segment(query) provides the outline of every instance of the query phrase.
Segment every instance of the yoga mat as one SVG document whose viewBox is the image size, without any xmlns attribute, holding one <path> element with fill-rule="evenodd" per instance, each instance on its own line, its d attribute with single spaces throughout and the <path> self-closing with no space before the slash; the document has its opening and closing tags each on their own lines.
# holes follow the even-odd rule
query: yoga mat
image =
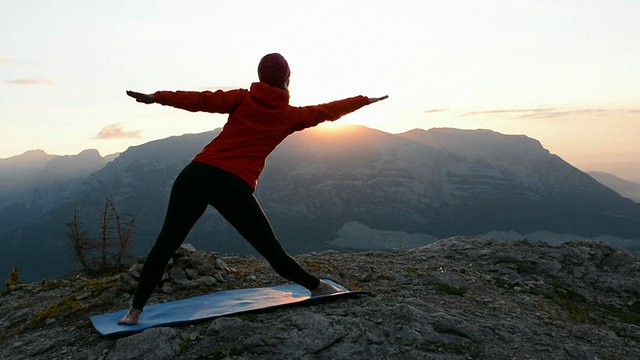
<svg viewBox="0 0 640 360">
<path fill-rule="evenodd" d="M 200 321 L 207 319 L 259 310 L 270 309 L 335 297 L 363 294 L 374 294 L 369 291 L 351 291 L 329 280 L 324 280 L 345 291 L 340 293 L 311 297 L 309 290 L 297 284 L 270 287 L 222 291 L 196 297 L 145 306 L 144 310 L 137 325 L 118 325 L 117 321 L 126 314 L 127 309 L 107 314 L 92 316 L 90 319 L 95 329 L 104 336 L 140 332 L 148 328 L 162 326 Z"/>
</svg>

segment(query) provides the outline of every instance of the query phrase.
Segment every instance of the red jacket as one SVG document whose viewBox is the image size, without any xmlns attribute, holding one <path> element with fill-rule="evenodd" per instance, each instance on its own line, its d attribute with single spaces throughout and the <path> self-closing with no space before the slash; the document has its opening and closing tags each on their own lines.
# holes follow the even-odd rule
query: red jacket
<svg viewBox="0 0 640 360">
<path fill-rule="evenodd" d="M 250 90 L 242 89 L 227 91 L 218 90 L 214 92 L 160 91 L 153 94 L 156 103 L 195 112 L 199 111 L 230 114 L 222 132 L 206 146 L 194 157 L 193 161 L 212 165 L 231 173 L 243 179 L 255 190 L 259 176 L 264 167 L 267 156 L 289 135 L 296 131 L 311 127 L 327 120 L 335 120 L 370 103 L 366 96 L 359 96 L 314 106 L 294 107 L 289 105 L 289 93 L 261 82 L 252 84 Z"/>
</svg>

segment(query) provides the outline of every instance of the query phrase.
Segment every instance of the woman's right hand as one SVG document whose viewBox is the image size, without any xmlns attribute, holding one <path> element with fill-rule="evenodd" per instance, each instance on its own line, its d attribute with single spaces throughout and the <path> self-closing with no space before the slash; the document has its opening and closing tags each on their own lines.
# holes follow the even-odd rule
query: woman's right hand
<svg viewBox="0 0 640 360">
<path fill-rule="evenodd" d="M 130 91 L 126 91 L 127 95 L 133 98 L 138 102 L 146 104 L 151 104 L 155 103 L 155 99 L 154 99 L 153 95 L 140 93 L 138 92 Z"/>
</svg>

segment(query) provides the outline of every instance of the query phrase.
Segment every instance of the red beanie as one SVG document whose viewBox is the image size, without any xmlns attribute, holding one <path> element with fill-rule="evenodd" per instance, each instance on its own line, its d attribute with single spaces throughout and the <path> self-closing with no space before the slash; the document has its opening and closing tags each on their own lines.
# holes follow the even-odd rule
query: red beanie
<svg viewBox="0 0 640 360">
<path fill-rule="evenodd" d="M 290 76 L 290 69 L 287 62 L 283 56 L 277 53 L 272 53 L 264 56 L 261 60 L 258 67 L 258 73 L 260 81 L 264 82 L 273 87 L 277 87 L 284 84 Z"/>
</svg>

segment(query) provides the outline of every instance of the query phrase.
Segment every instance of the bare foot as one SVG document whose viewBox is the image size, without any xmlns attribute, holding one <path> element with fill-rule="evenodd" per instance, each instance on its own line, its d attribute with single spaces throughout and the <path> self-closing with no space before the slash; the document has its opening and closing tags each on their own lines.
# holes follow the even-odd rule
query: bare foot
<svg viewBox="0 0 640 360">
<path fill-rule="evenodd" d="M 136 325 L 139 321 L 139 317 L 142 312 L 143 311 L 132 307 L 131 307 L 127 313 L 126 312 L 125 316 L 118 320 L 118 324 L 121 325 Z"/>
<path fill-rule="evenodd" d="M 311 296 L 313 297 L 314 296 L 325 295 L 342 292 L 344 291 L 331 284 L 323 280 L 320 280 L 320 282 L 317 288 L 311 291 Z"/>
</svg>

